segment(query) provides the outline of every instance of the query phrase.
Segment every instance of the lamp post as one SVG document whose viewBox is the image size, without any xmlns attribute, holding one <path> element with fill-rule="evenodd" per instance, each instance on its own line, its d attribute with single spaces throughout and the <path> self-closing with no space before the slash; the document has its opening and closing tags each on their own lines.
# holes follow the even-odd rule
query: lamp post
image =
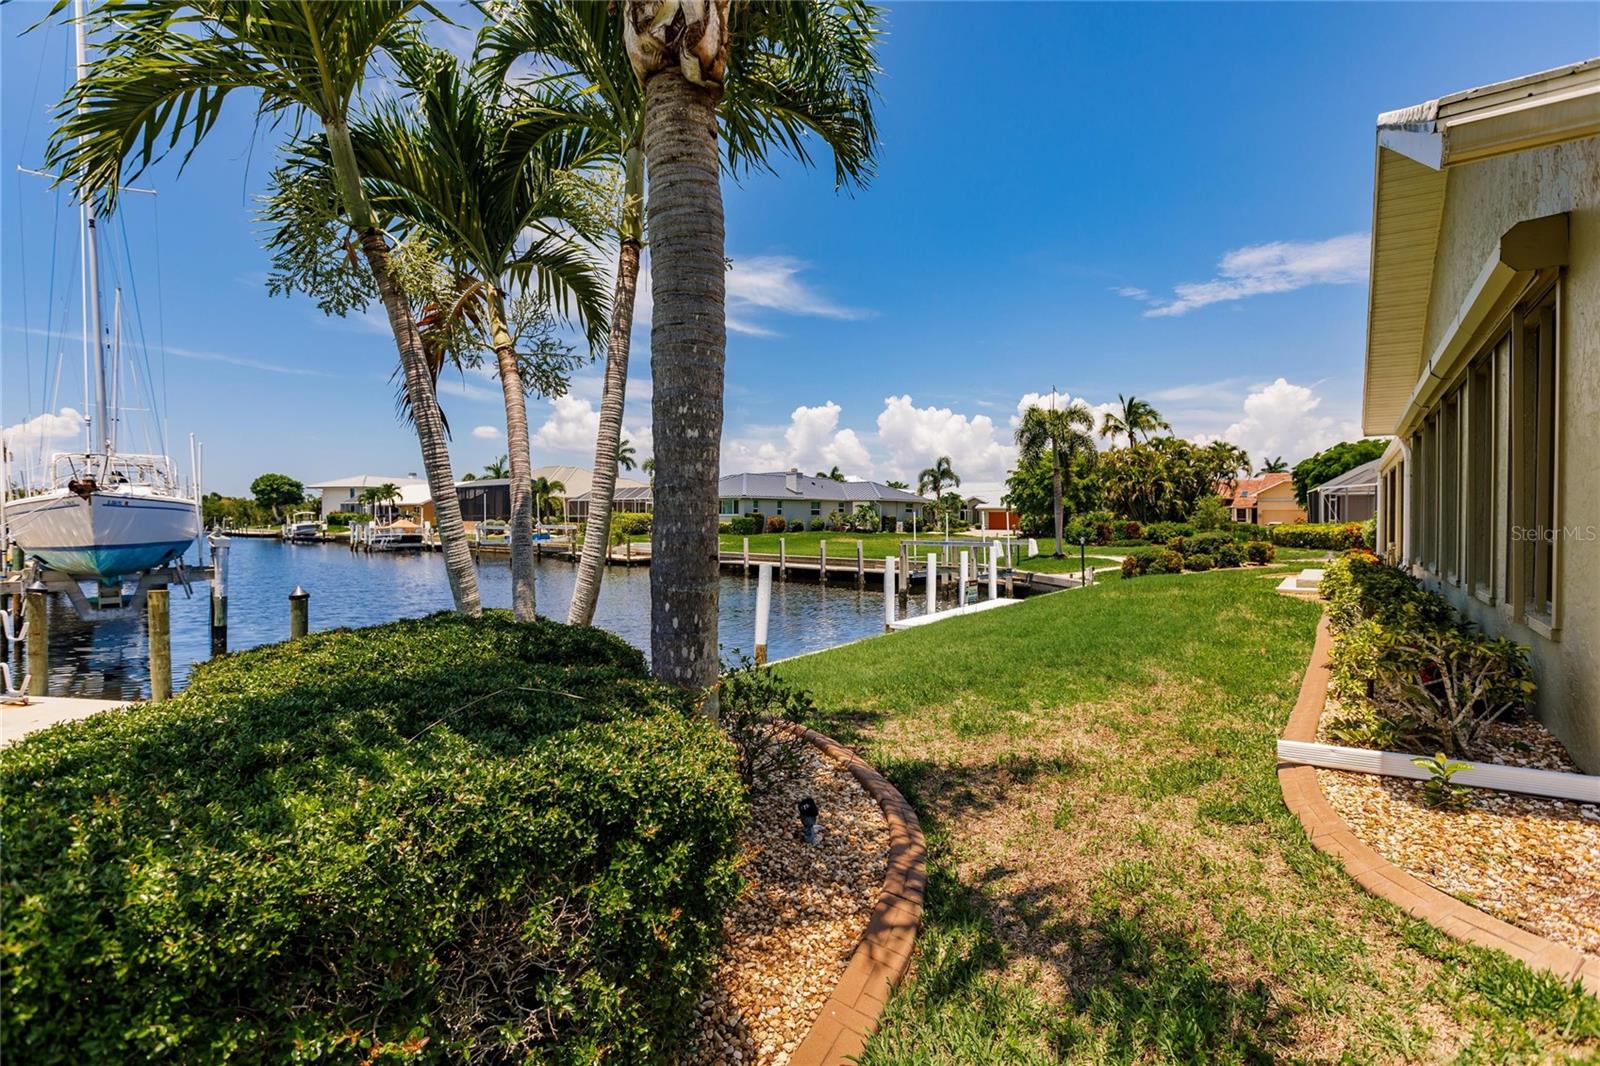
<svg viewBox="0 0 1600 1066">
<path fill-rule="evenodd" d="M 1080 534 L 1080 587 L 1086 585 L 1086 535 Z"/>
</svg>

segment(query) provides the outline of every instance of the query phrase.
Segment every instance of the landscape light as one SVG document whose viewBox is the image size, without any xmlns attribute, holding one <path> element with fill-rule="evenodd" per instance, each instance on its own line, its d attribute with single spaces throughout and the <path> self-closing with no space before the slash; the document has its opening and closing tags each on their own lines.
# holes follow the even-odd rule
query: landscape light
<svg viewBox="0 0 1600 1066">
<path fill-rule="evenodd" d="M 816 840 L 816 826 L 819 813 L 819 809 L 815 800 L 808 796 L 799 801 L 797 805 L 803 831 L 803 836 L 806 843 L 814 844 Z"/>
</svg>

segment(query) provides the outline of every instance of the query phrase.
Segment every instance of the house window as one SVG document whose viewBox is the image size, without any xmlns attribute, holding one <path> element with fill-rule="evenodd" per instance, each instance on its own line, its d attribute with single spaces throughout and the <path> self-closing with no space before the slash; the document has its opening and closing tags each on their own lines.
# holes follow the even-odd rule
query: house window
<svg viewBox="0 0 1600 1066">
<path fill-rule="evenodd" d="M 738 511 L 738 503 L 737 499 L 727 498 L 720 501 L 720 513 L 729 516 L 737 515 Z"/>
<path fill-rule="evenodd" d="M 1514 481 L 1512 541 L 1517 550 L 1519 602 L 1524 615 L 1553 626 L 1555 609 L 1554 578 L 1557 526 L 1554 498 L 1556 479 L 1556 425 L 1557 299 L 1553 287 L 1520 313 L 1515 338 L 1513 378 L 1515 416 L 1512 439 Z"/>
<path fill-rule="evenodd" d="M 1450 582 L 1458 582 L 1460 574 L 1460 514 L 1461 392 L 1459 388 L 1446 398 L 1439 416 L 1438 433 L 1438 457 L 1439 553 L 1440 572 Z"/>
<path fill-rule="evenodd" d="M 1416 468 L 1412 484 L 1414 531 L 1416 535 L 1416 559 L 1425 569 L 1434 570 L 1437 560 L 1435 548 L 1433 519 L 1436 503 L 1436 495 L 1433 482 L 1435 477 L 1432 452 L 1434 419 L 1428 419 L 1414 439 L 1413 454 Z"/>
<path fill-rule="evenodd" d="M 1496 356 L 1509 342 L 1503 342 L 1477 358 L 1469 370 L 1467 390 L 1468 402 L 1466 491 L 1467 495 L 1466 572 L 1467 583 L 1481 598 L 1490 599 L 1493 594 L 1494 501 L 1496 497 L 1496 446 L 1494 387 Z"/>
<path fill-rule="evenodd" d="M 779 515 L 783 514 L 783 500 L 777 500 L 776 505 L 775 514 Z"/>
<path fill-rule="evenodd" d="M 821 501 L 811 501 L 810 506 L 810 513 L 813 517 L 820 516 L 821 512 Z"/>
</svg>

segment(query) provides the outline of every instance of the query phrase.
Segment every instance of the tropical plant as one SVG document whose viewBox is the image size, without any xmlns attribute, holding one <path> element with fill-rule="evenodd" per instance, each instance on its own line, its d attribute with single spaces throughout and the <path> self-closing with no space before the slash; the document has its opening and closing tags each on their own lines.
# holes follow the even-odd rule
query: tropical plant
<svg viewBox="0 0 1600 1066">
<path fill-rule="evenodd" d="M 1071 476 L 1080 458 L 1094 456 L 1096 450 L 1092 436 L 1094 421 L 1091 410 L 1079 404 L 1069 404 L 1062 408 L 1031 406 L 1025 411 L 1016 430 L 1016 440 L 1023 461 L 1034 461 L 1047 457 L 1051 465 L 1055 549 L 1052 557 L 1064 558 L 1064 479 Z"/>
<path fill-rule="evenodd" d="M 850 525 L 853 531 L 860 532 L 875 532 L 881 529 L 883 525 L 883 519 L 879 512 L 872 504 L 862 503 L 857 505 L 850 517 Z"/>
<path fill-rule="evenodd" d="M 1119 393 L 1117 409 L 1105 412 L 1099 432 L 1100 436 L 1114 439 L 1118 436 L 1126 436 L 1129 448 L 1135 444 L 1135 434 L 1142 434 L 1147 441 L 1151 433 L 1158 429 L 1170 430 L 1170 426 L 1152 405 L 1134 396 L 1124 396 Z"/>
<path fill-rule="evenodd" d="M 363 489 L 359 497 L 360 501 L 367 505 L 370 511 L 375 514 L 379 506 L 391 503 L 399 499 L 401 495 L 398 486 L 392 483 L 385 483 Z"/>
<path fill-rule="evenodd" d="M 568 489 L 562 481 L 542 476 L 531 480 L 530 487 L 534 510 L 540 520 L 552 515 L 559 516 L 563 510 L 559 502 Z"/>
<path fill-rule="evenodd" d="M 950 456 L 940 456 L 931 466 L 922 470 L 918 476 L 918 494 L 930 497 L 937 500 L 948 486 L 960 487 L 961 477 L 954 471 Z"/>
<path fill-rule="evenodd" d="M 508 478 L 510 474 L 508 463 L 508 456 L 502 455 L 483 466 L 484 473 L 486 478 L 500 480 Z"/>
<path fill-rule="evenodd" d="M 1250 467 L 1250 459 L 1246 451 L 1226 441 L 1216 440 L 1205 446 L 1201 453 L 1204 461 L 1208 463 L 1213 480 L 1227 483 L 1230 494 L 1236 490 L 1240 472 L 1247 473 Z"/>
<path fill-rule="evenodd" d="M 872 107 L 878 12 L 859 0 L 827 5 L 772 2 L 662 6 L 648 0 L 617 5 L 561 0 L 529 0 L 496 10 L 479 41 L 484 71 L 501 81 L 517 60 L 530 55 L 554 74 L 539 83 L 544 91 L 569 83 L 566 108 L 571 124 L 620 174 L 617 213 L 618 260 L 588 528 L 604 531 L 616 486 L 613 451 L 621 432 L 636 282 L 645 228 L 670 214 L 676 227 L 652 236 L 657 310 L 668 310 L 651 325 L 656 392 L 684 401 L 656 415 L 657 450 L 664 454 L 665 538 L 652 566 L 652 659 L 657 675 L 691 687 L 707 687 L 716 679 L 716 489 L 725 334 L 718 132 L 729 170 L 770 169 L 779 150 L 810 165 L 809 135 L 832 150 L 837 184 L 864 183 L 871 175 L 877 143 Z M 605 561 L 585 540 L 568 622 L 591 623 Z M 647 162 L 654 200 L 644 203 Z M 548 90 L 537 106 L 552 108 Z"/>
<path fill-rule="evenodd" d="M 1265 462 L 1258 472 L 1259 477 L 1260 476 L 1276 473 L 1289 472 L 1289 466 L 1286 460 L 1281 456 L 1277 456 Z"/>
<path fill-rule="evenodd" d="M 566 170 L 585 161 L 581 148 L 551 133 L 562 121 L 529 109 L 512 110 L 469 81 L 451 53 L 416 45 L 399 54 L 402 82 L 410 98 L 380 102 L 352 125 L 351 141 L 375 211 L 385 231 L 404 236 L 392 259 L 405 287 L 424 305 L 422 333 L 435 374 L 449 352 L 458 364 L 473 365 L 491 352 L 502 390 L 509 449 L 512 608 L 518 620 L 532 620 L 536 611 L 532 536 L 533 504 L 528 487 L 532 475 L 525 393 L 564 394 L 573 364 L 570 347 L 557 340 L 547 322 L 550 310 L 574 310 L 595 350 L 605 342 L 606 291 L 579 238 L 593 239 L 598 233 L 579 180 Z M 328 165 L 325 145 L 309 141 L 278 171 L 277 187 L 298 187 Z M 295 211 L 279 212 L 285 226 L 295 226 Z"/>
<path fill-rule="evenodd" d="M 629 440 L 623 439 L 618 442 L 616 453 L 616 463 L 619 468 L 632 472 L 636 467 L 636 450 Z"/>
<path fill-rule="evenodd" d="M 900 480 L 891 480 L 886 483 L 886 487 L 904 491 L 910 488 L 909 484 Z"/>
<path fill-rule="evenodd" d="M 1452 780 L 1456 774 L 1473 769 L 1470 764 L 1452 760 L 1444 752 L 1438 752 L 1431 758 L 1416 757 L 1411 760 L 1413 765 L 1428 772 L 1429 776 L 1421 785 L 1425 804 L 1433 808 L 1447 810 L 1463 810 L 1471 807 L 1471 789 Z"/>
<path fill-rule="evenodd" d="M 656 465 L 654 457 L 645 460 L 641 467 L 642 472 L 646 474 L 649 482 L 652 488 L 654 484 Z"/>
<path fill-rule="evenodd" d="M 815 476 L 818 478 L 832 480 L 836 482 L 843 482 L 847 479 L 838 466 L 834 465 L 829 471 L 818 471 Z"/>
<path fill-rule="evenodd" d="M 381 54 L 398 55 L 415 40 L 417 0 L 366 0 L 362 2 L 312 4 L 297 0 L 110 0 L 93 6 L 87 17 L 97 52 L 62 100 L 46 154 L 47 163 L 84 198 L 114 208 L 118 189 L 186 139 L 186 158 L 215 126 L 226 99 L 238 90 L 254 91 L 257 115 L 295 127 L 305 115 L 315 119 L 326 137 L 332 162 L 331 201 L 358 238 L 373 286 L 360 288 L 358 303 L 330 310 L 350 311 L 376 288 L 395 340 L 437 518 L 453 600 L 458 611 L 476 615 L 481 609 L 476 576 L 454 487 L 445 427 L 423 343 L 404 293 L 389 267 L 390 246 L 364 188 L 351 137 L 350 113 L 370 68 Z M 327 268 L 356 273 L 354 247 L 343 264 Z"/>
</svg>

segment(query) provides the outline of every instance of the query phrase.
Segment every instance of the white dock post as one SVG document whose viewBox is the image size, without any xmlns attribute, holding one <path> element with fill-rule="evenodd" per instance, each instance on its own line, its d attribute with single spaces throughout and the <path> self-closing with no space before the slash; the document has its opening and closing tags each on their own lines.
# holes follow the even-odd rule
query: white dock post
<svg viewBox="0 0 1600 1066">
<path fill-rule="evenodd" d="M 865 581 L 864 544 L 861 539 L 856 539 L 857 553 L 857 581 L 858 587 L 864 587 Z"/>
<path fill-rule="evenodd" d="M 827 577 L 827 562 L 826 539 L 819 539 L 819 584 L 825 584 Z"/>
<path fill-rule="evenodd" d="M 929 552 L 927 556 L 927 570 L 925 587 L 926 611 L 929 616 L 937 612 L 937 590 L 938 558 L 936 553 Z"/>
<path fill-rule="evenodd" d="M 885 631 L 891 631 L 895 619 L 896 591 L 895 583 L 896 557 L 886 555 L 884 565 L 884 611 Z"/>
<path fill-rule="evenodd" d="M 749 536 L 743 536 L 743 572 L 747 577 L 750 563 L 749 556 Z"/>
<path fill-rule="evenodd" d="M 967 602 L 967 586 L 969 575 L 969 553 L 967 549 L 962 549 L 959 554 L 959 574 L 958 597 L 958 607 L 964 607 Z"/>
<path fill-rule="evenodd" d="M 772 564 L 761 564 L 759 568 L 755 624 L 755 661 L 757 665 L 765 664 L 767 660 L 768 626 L 771 599 L 772 577 Z"/>
<path fill-rule="evenodd" d="M 1027 542 L 1027 558 L 1032 558 L 1038 555 L 1038 547 L 1036 538 L 1029 538 Z"/>
<path fill-rule="evenodd" d="M 787 573 L 786 554 L 786 538 L 779 536 L 779 576 L 780 580 L 786 580 Z"/>
<path fill-rule="evenodd" d="M 988 577 L 988 599 L 993 600 L 998 599 L 998 570 L 1000 554 L 998 545 L 992 544 L 990 548 L 990 553 Z"/>
</svg>

